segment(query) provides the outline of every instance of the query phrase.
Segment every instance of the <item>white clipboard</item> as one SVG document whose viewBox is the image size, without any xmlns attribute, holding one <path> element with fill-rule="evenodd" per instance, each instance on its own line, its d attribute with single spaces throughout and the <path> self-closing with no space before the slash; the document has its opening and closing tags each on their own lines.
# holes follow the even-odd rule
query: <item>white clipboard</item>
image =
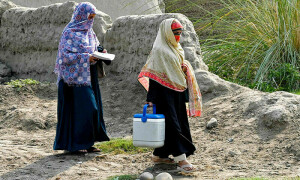
<svg viewBox="0 0 300 180">
<path fill-rule="evenodd" d="M 115 54 L 103 53 L 95 51 L 96 52 L 92 53 L 92 56 L 98 58 L 102 60 L 110 60 L 110 61 L 114 60 L 115 56 Z"/>
</svg>

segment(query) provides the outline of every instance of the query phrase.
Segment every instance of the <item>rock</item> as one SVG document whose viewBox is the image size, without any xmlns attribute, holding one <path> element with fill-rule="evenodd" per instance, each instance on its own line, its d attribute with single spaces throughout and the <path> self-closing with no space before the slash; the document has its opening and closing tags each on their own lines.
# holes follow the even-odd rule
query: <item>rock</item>
<svg viewBox="0 0 300 180">
<path fill-rule="evenodd" d="M 139 177 L 140 180 L 153 180 L 154 178 L 154 177 L 151 173 L 147 172 L 143 172 L 145 173 L 142 173 Z"/>
<path fill-rule="evenodd" d="M 287 112 L 284 106 L 274 106 L 269 108 L 268 107 L 267 111 L 263 112 L 260 116 L 260 118 L 265 126 L 269 127 L 270 128 L 277 126 L 283 125 L 283 124 L 287 123 L 287 121 L 286 119 L 288 115 L 287 116 Z"/>
<path fill-rule="evenodd" d="M 254 119 L 258 120 L 258 125 L 262 132 L 264 131 L 263 128 L 266 127 L 270 129 L 282 129 L 293 119 L 300 119 L 300 96 L 290 93 L 277 91 L 279 92 L 268 93 L 256 91 L 247 91 L 247 92 L 240 94 L 238 98 L 240 102 L 239 105 L 243 109 L 245 117 Z M 276 131 L 277 133 L 281 131 Z"/>
<path fill-rule="evenodd" d="M 158 174 L 155 178 L 155 180 L 173 180 L 172 176 L 168 173 L 166 172 L 165 172 Z"/>
<path fill-rule="evenodd" d="M 206 127 L 207 129 L 211 129 L 215 127 L 217 127 L 218 123 L 218 122 L 215 118 L 211 118 L 209 122 L 207 123 Z"/>
<path fill-rule="evenodd" d="M 233 138 L 229 138 L 228 141 L 229 142 L 233 142 L 235 140 Z"/>
<path fill-rule="evenodd" d="M 229 154 L 232 158 L 233 157 L 238 154 L 233 151 L 229 151 L 228 155 Z"/>
<path fill-rule="evenodd" d="M 215 98 L 216 97 L 221 96 L 235 92 L 236 92 L 241 89 L 248 89 L 246 88 L 241 86 L 224 80 L 220 78 L 216 75 L 205 70 L 197 70 L 195 73 L 200 90 L 202 95 L 204 99 L 204 101 L 207 101 Z"/>
</svg>

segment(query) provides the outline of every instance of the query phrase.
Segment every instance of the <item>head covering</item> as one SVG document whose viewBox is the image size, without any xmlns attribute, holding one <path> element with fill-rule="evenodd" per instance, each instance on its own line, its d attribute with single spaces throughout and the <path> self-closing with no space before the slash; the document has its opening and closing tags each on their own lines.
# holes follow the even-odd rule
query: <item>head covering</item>
<svg viewBox="0 0 300 180">
<path fill-rule="evenodd" d="M 174 35 L 171 28 L 171 25 L 174 19 L 172 18 L 170 19 L 166 19 L 161 22 L 157 36 L 154 42 L 152 50 L 149 55 L 146 63 L 138 77 L 142 85 L 148 90 L 149 84 L 149 78 L 153 79 L 162 85 L 166 87 L 176 91 L 183 92 L 187 87 L 184 71 L 183 73 L 181 66 L 183 64 L 184 56 L 184 52 L 180 44 L 176 42 Z"/>
<path fill-rule="evenodd" d="M 58 49 L 58 53 L 55 67 L 54 71 L 58 76 L 58 82 L 63 78 L 64 82 L 70 85 L 78 85 L 91 86 L 90 75 L 90 69 L 89 54 L 93 53 L 96 49 L 97 45 L 99 45 L 99 42 L 92 28 L 94 19 L 88 20 L 88 16 L 91 14 L 96 14 L 96 9 L 94 5 L 88 2 L 84 2 L 77 5 L 72 16 L 71 20 L 68 24 L 63 30 Z"/>
<path fill-rule="evenodd" d="M 183 27 L 181 23 L 175 20 L 174 20 L 171 26 L 172 31 L 181 30 L 183 30 Z M 180 34 L 174 34 L 176 41 L 177 42 L 181 41 L 180 40 Z"/>
<path fill-rule="evenodd" d="M 138 77 L 139 82 L 143 85 L 146 90 L 150 89 L 149 88 L 149 78 L 153 80 L 166 87 L 179 92 L 182 92 L 189 88 L 189 97 L 190 99 L 188 113 L 191 116 L 201 116 L 202 102 L 200 91 L 192 67 L 188 61 L 184 60 L 184 52 L 180 44 L 176 40 L 173 33 L 171 28 L 174 18 L 170 18 L 162 21 L 160 25 L 158 33 L 153 46 L 152 50 L 149 55 L 146 63 L 143 67 Z M 184 73 L 182 69 L 183 65 L 188 68 L 187 74 Z M 175 21 L 179 22 L 178 20 Z"/>
</svg>

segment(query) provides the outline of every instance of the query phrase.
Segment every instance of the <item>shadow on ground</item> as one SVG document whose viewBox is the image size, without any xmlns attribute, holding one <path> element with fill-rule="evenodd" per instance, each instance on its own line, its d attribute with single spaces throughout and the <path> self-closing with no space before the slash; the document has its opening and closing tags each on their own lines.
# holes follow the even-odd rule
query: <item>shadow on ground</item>
<svg viewBox="0 0 300 180">
<path fill-rule="evenodd" d="M 98 155 L 100 155 L 96 153 L 86 154 L 76 154 L 64 153 L 62 154 L 50 155 L 22 168 L 17 169 L 7 173 L 0 176 L 0 179 L 11 180 L 21 180 L 26 179 L 37 180 L 48 179 L 53 177 L 63 172 L 76 165 L 80 165 L 83 163 L 92 159 Z"/>
</svg>

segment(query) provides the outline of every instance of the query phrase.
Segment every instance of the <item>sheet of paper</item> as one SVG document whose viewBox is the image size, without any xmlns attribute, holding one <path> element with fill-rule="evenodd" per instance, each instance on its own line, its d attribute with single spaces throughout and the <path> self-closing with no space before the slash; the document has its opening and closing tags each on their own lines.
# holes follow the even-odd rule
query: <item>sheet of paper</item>
<svg viewBox="0 0 300 180">
<path fill-rule="evenodd" d="M 114 60 L 115 56 L 115 54 L 103 53 L 95 51 L 92 55 L 94 57 L 98 58 L 102 60 L 110 60 L 110 61 Z"/>
</svg>

